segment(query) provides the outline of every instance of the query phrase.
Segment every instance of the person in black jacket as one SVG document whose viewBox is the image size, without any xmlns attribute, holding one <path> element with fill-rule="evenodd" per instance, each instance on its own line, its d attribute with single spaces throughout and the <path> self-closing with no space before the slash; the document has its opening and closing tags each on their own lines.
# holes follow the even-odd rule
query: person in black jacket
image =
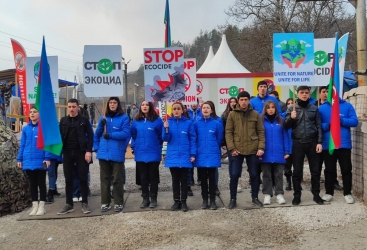
<svg viewBox="0 0 367 250">
<path fill-rule="evenodd" d="M 310 104 L 310 87 L 306 86 L 299 86 L 297 90 L 297 97 L 298 97 L 295 108 L 293 106 L 287 110 L 286 116 L 284 124 L 285 129 L 292 128 L 292 136 L 293 144 L 292 151 L 293 165 L 294 169 L 292 178 L 294 190 L 294 198 L 292 202 L 293 205 L 299 205 L 301 201 L 301 184 L 303 173 L 304 157 L 307 156 L 308 161 L 311 174 L 311 191 L 313 195 L 313 199 L 317 204 L 322 205 L 323 201 L 320 196 L 320 182 L 319 155 L 322 151 L 322 130 L 320 116 L 317 106 Z"/>
<path fill-rule="evenodd" d="M 79 109 L 78 104 L 79 104 L 77 99 L 69 99 L 67 107 L 69 115 L 64 117 L 60 120 L 60 129 L 63 145 L 63 168 L 65 179 L 66 202 L 66 206 L 59 211 L 58 214 L 65 214 L 74 211 L 72 195 L 73 195 L 73 169 L 76 167 L 79 176 L 82 199 L 82 209 L 83 213 L 90 213 L 91 211 L 88 205 L 88 181 L 89 163 L 92 159 L 93 137 L 93 130 L 87 117 L 78 114 Z"/>
</svg>

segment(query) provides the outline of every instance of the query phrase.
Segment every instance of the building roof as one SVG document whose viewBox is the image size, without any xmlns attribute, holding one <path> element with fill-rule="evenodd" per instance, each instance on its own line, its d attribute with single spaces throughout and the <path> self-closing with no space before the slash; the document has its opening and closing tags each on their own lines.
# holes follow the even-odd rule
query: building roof
<svg viewBox="0 0 367 250">
<path fill-rule="evenodd" d="M 205 68 L 201 67 L 200 72 L 198 71 L 197 73 L 204 73 L 202 74 L 209 73 L 250 73 L 250 71 L 245 68 L 235 57 L 231 51 L 227 43 L 225 34 L 224 36 L 223 34 L 221 44 L 217 52 L 214 57 L 210 60 L 209 64 L 205 66 Z M 209 53 L 208 56 L 209 58 Z"/>
</svg>

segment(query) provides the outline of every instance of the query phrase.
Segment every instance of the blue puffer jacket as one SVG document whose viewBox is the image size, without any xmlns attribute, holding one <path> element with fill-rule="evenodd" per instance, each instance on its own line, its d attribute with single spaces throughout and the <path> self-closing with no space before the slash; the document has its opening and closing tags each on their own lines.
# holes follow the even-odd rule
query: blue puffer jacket
<svg viewBox="0 0 367 250">
<path fill-rule="evenodd" d="M 162 119 L 158 117 L 155 121 L 150 121 L 146 119 L 138 121 L 134 119 L 132 123 L 131 130 L 132 142 L 131 146 L 134 151 L 134 157 L 136 162 L 160 162 L 161 160 L 163 140 L 162 139 L 162 132 L 163 124 Z"/>
<path fill-rule="evenodd" d="M 286 160 L 283 158 L 287 154 L 291 154 L 289 142 L 289 135 L 282 125 L 277 122 L 276 119 L 272 122 L 265 116 L 264 120 L 265 140 L 265 149 L 264 153 L 262 157 L 261 163 L 274 163 L 285 164 Z"/>
<path fill-rule="evenodd" d="M 61 152 L 60 156 L 54 155 L 56 154 L 49 153 L 50 160 L 56 160 L 56 162 L 61 163 L 63 162 L 62 154 Z"/>
<path fill-rule="evenodd" d="M 48 153 L 43 150 L 38 149 L 36 145 L 37 145 L 38 130 L 38 123 L 33 125 L 31 121 L 23 128 L 22 133 L 20 145 L 20 148 L 17 159 L 18 162 L 22 162 L 22 170 L 44 170 L 42 166 L 44 161 L 50 161 L 50 153 Z"/>
<path fill-rule="evenodd" d="M 268 101 L 271 100 L 275 102 L 277 107 L 278 113 L 281 113 L 281 109 L 278 101 L 277 98 L 273 97 L 274 96 L 269 96 L 267 93 L 264 98 L 261 98 L 258 94 L 256 98 L 251 99 L 250 103 L 254 110 L 255 110 L 261 115 L 263 111 L 264 104 Z"/>
<path fill-rule="evenodd" d="M 196 135 L 192 121 L 187 118 L 183 116 L 180 118 L 176 118 L 172 116 L 168 120 L 169 126 L 167 134 L 166 128 L 162 127 L 162 136 L 163 140 L 168 142 L 167 147 L 167 151 L 165 161 L 165 167 L 192 168 L 192 164 L 190 161 L 190 157 L 196 157 Z"/>
<path fill-rule="evenodd" d="M 202 117 L 202 113 L 200 108 L 198 106 L 197 109 L 195 111 L 190 108 L 187 110 L 191 121 L 195 121 L 200 119 Z"/>
<path fill-rule="evenodd" d="M 197 137 L 196 141 L 197 147 L 197 151 L 196 158 L 194 164 L 195 167 L 221 167 L 221 153 L 220 148 L 223 138 L 223 126 L 220 122 L 216 120 L 211 117 L 207 118 L 202 117 L 202 118 L 195 122 L 194 121 L 194 126 Z"/>
<path fill-rule="evenodd" d="M 341 139 L 341 148 L 348 149 L 352 148 L 350 128 L 358 126 L 358 119 L 355 110 L 351 104 L 339 98 L 340 106 L 339 104 L 340 109 Z M 331 114 L 331 104 L 327 101 L 319 106 L 319 111 L 322 125 L 323 135 L 323 142 L 322 146 L 323 150 L 329 149 L 330 130 Z"/>
<path fill-rule="evenodd" d="M 106 131 L 109 135 L 109 139 L 105 139 L 103 136 L 104 132 L 104 128 L 101 123 L 102 117 L 100 117 L 97 128 L 94 135 L 94 150 L 97 151 L 97 159 L 108 160 L 106 161 L 125 162 L 125 156 L 126 148 L 131 137 L 130 132 L 129 117 L 125 114 L 118 114 L 113 117 L 106 116 Z"/>
</svg>

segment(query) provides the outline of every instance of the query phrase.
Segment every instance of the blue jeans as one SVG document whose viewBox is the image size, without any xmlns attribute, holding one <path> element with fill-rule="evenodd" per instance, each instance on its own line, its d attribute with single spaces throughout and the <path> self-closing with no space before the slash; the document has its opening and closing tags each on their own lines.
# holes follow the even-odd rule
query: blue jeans
<svg viewBox="0 0 367 250">
<path fill-rule="evenodd" d="M 229 159 L 230 189 L 230 193 L 231 199 L 236 199 L 237 195 L 237 192 L 238 180 L 241 176 L 242 170 L 242 165 L 245 158 L 248 167 L 248 171 L 250 176 L 251 190 L 251 197 L 254 198 L 258 198 L 259 186 L 258 163 L 258 157 L 254 154 L 250 155 L 243 155 L 231 156 Z"/>
<path fill-rule="evenodd" d="M 51 160 L 51 163 L 49 167 L 48 166 L 48 171 L 49 189 L 51 190 L 55 190 L 56 188 L 56 183 L 57 177 L 56 172 L 57 166 L 60 164 L 56 161 L 58 160 Z"/>
</svg>

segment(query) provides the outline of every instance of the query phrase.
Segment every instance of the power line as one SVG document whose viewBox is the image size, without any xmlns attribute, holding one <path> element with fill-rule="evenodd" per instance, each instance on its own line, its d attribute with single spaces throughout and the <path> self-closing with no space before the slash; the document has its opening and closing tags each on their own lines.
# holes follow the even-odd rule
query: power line
<svg viewBox="0 0 367 250">
<path fill-rule="evenodd" d="M 19 38 L 27 41 L 30 42 L 37 44 L 42 45 L 41 43 L 35 42 L 28 39 L 17 36 L 1 31 L 0 32 L 1 33 L 12 36 L 13 37 Z M 57 50 L 70 54 L 82 57 L 82 55 L 79 55 L 74 53 L 59 49 L 54 47 L 49 46 L 45 46 L 56 50 Z"/>
<path fill-rule="evenodd" d="M 65 59 L 64 60 L 64 61 L 67 60 L 68 62 L 72 62 L 80 64 L 82 64 L 82 62 L 80 61 L 78 61 L 71 59 L 59 56 L 57 57 L 62 59 L 59 60 Z M 41 53 L 40 51 L 34 50 L 28 48 L 24 48 L 26 49 L 26 52 L 38 55 L 42 54 Z M 11 48 L 12 48 L 12 47 L 4 45 L 1 45 L 0 43 L 0 46 Z M 0 42 L 6 43 L 7 42 L 1 41 Z M 35 51 L 33 52 L 27 52 L 29 51 Z"/>
</svg>

